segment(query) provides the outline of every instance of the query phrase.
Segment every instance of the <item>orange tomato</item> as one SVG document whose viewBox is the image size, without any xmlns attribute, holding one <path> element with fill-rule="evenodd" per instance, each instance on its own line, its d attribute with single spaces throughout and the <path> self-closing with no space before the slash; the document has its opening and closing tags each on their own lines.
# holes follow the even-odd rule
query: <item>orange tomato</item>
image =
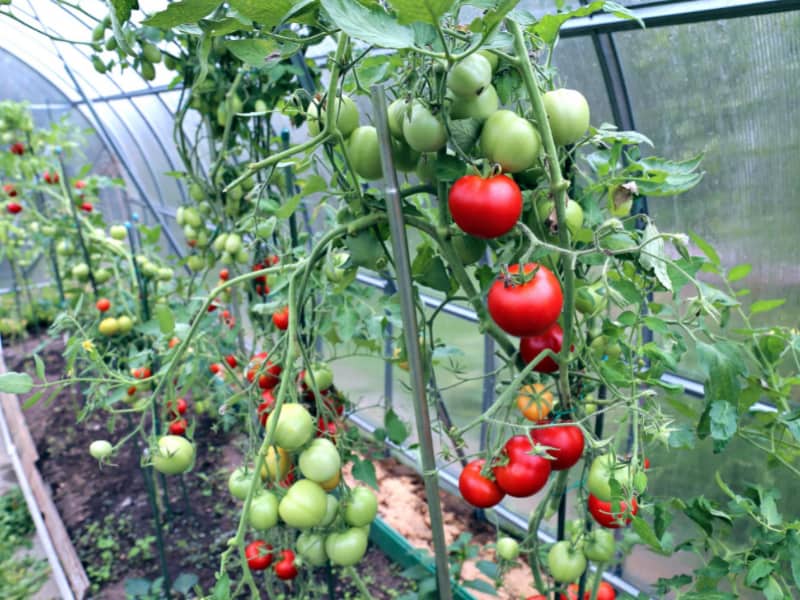
<svg viewBox="0 0 800 600">
<path fill-rule="evenodd" d="M 540 383 L 523 386 L 517 398 L 517 406 L 527 420 L 536 422 L 546 419 L 552 409 L 554 402 L 554 398 L 552 393 L 546 390 L 546 387 Z"/>
</svg>

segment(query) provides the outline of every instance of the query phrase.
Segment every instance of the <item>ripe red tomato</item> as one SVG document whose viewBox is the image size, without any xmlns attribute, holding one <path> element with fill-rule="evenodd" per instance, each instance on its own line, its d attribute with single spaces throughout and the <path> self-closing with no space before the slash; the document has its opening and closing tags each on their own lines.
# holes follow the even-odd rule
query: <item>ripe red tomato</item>
<svg viewBox="0 0 800 600">
<path fill-rule="evenodd" d="M 476 175 L 466 175 L 457 180 L 450 190 L 448 201 L 450 211 L 454 221 L 466 233 L 482 238 L 490 239 L 504 235 L 512 229 L 521 215 L 523 202 L 520 189 L 514 181 L 505 175 L 498 175 L 484 179 Z"/>
<path fill-rule="evenodd" d="M 259 420 L 262 426 L 265 426 L 268 418 L 275 404 L 275 399 L 271 390 L 266 390 L 262 392 L 262 401 L 257 408 L 257 412 Z"/>
<path fill-rule="evenodd" d="M 85 212 L 89 213 L 93 211 L 93 206 L 90 202 L 84 202 L 80 205 L 80 209 Z"/>
<path fill-rule="evenodd" d="M 616 600 L 616 594 L 614 589 L 608 582 L 602 581 L 598 587 L 598 591 L 596 596 L 596 600 Z M 561 594 L 560 596 L 561 600 L 577 600 L 579 589 L 578 584 L 570 584 L 567 588 L 567 594 Z M 584 600 L 590 600 L 591 596 L 591 590 L 585 590 L 584 595 Z"/>
<path fill-rule="evenodd" d="M 579 461 L 584 449 L 584 436 L 580 428 L 574 425 L 566 423 L 557 426 L 538 429 L 533 429 L 531 433 L 533 440 L 539 444 L 553 448 L 552 450 L 548 450 L 548 454 L 556 459 L 550 462 L 551 470 L 562 470 L 569 469 Z"/>
<path fill-rule="evenodd" d="M 518 435 L 510 438 L 506 443 L 503 449 L 503 453 L 508 459 L 506 464 L 494 467 L 493 471 L 500 488 L 510 496 L 519 497 L 529 497 L 545 487 L 551 471 L 550 460 L 534 454 L 530 454 L 533 450 L 533 446 L 527 436 Z"/>
<path fill-rule="evenodd" d="M 17 214 L 22 211 L 22 207 L 19 203 L 15 202 L 9 202 L 6 206 L 7 212 L 11 214 Z"/>
<path fill-rule="evenodd" d="M 168 345 L 168 349 L 172 349 L 180 343 L 180 339 L 177 337 L 173 337 L 169 340 Z"/>
<path fill-rule="evenodd" d="M 237 360 L 234 355 L 226 355 L 225 360 L 226 362 L 232 369 L 237 367 L 238 363 Z"/>
<path fill-rule="evenodd" d="M 170 423 L 169 428 L 169 433 L 173 435 L 184 435 L 186 431 L 188 424 L 186 419 L 181 418 Z"/>
<path fill-rule="evenodd" d="M 101 312 L 105 312 L 109 310 L 111 306 L 110 301 L 106 298 L 100 298 L 96 303 L 96 308 Z"/>
<path fill-rule="evenodd" d="M 526 364 L 534 360 L 539 353 L 548 348 L 557 355 L 561 351 L 563 339 L 563 331 L 560 325 L 556 322 L 539 334 L 521 338 L 520 343 L 520 353 L 523 360 Z M 558 370 L 558 365 L 552 357 L 548 356 L 539 361 L 534 369 L 535 371 L 545 373 L 551 373 Z"/>
<path fill-rule="evenodd" d="M 87 185 L 85 181 L 81 180 L 77 180 L 74 184 L 75 189 L 81 190 L 82 189 L 86 188 Z"/>
<path fill-rule="evenodd" d="M 137 387 L 135 386 L 130 386 L 127 391 L 127 395 L 129 396 L 133 396 L 135 395 L 137 391 Z"/>
<path fill-rule="evenodd" d="M 245 549 L 245 554 L 249 569 L 255 571 L 264 570 L 269 567 L 273 559 L 272 552 L 272 546 L 261 540 L 256 540 L 247 545 Z"/>
<path fill-rule="evenodd" d="M 10 145 L 10 152 L 14 154 L 19 156 L 23 155 L 25 151 L 25 147 L 23 143 L 19 142 L 16 142 Z"/>
<path fill-rule="evenodd" d="M 229 280 L 229 270 L 224 268 L 220 270 L 219 275 L 220 280 L 225 281 Z"/>
<path fill-rule="evenodd" d="M 224 369 L 223 365 L 219 363 L 214 363 L 209 366 L 209 369 L 212 374 L 217 375 L 221 373 Z"/>
<path fill-rule="evenodd" d="M 636 498 L 632 497 L 630 503 L 630 511 L 626 501 L 619 501 L 619 511 L 615 513 L 612 510 L 612 502 L 603 501 L 590 493 L 588 501 L 588 508 L 590 513 L 596 522 L 604 527 L 614 529 L 619 528 L 630 523 L 631 517 L 636 515 L 638 511 L 638 504 Z"/>
<path fill-rule="evenodd" d="M 298 571 L 294 563 L 295 555 L 293 551 L 289 550 L 283 550 L 281 553 L 281 560 L 275 564 L 274 568 L 276 576 L 280 579 L 285 580 L 289 580 L 293 579 L 298 575 Z"/>
<path fill-rule="evenodd" d="M 481 470 L 485 463 L 485 459 L 478 459 L 472 461 L 465 466 L 460 475 L 459 480 L 459 490 L 463 498 L 472 505 L 479 508 L 486 508 L 491 507 L 499 503 L 505 495 L 505 492 L 493 481 L 481 475 Z"/>
<path fill-rule="evenodd" d="M 258 375 L 258 385 L 263 390 L 269 390 L 275 387 L 279 382 L 279 377 L 282 371 L 281 367 L 267 360 L 267 352 L 262 352 L 252 356 L 246 376 L 248 382 L 252 383 Z"/>
<path fill-rule="evenodd" d="M 338 428 L 335 421 L 327 421 L 323 416 L 318 417 L 317 433 L 317 437 L 327 437 L 334 441 L 335 441 Z"/>
<path fill-rule="evenodd" d="M 269 266 L 273 266 L 277 265 L 280 261 L 280 260 L 279 256 L 275 255 L 271 255 L 267 257 L 267 261 L 269 265 Z"/>
<path fill-rule="evenodd" d="M 3 188 L 4 193 L 10 197 L 15 197 L 19 194 L 18 193 L 14 185 L 12 184 L 5 184 L 4 183 Z"/>
<path fill-rule="evenodd" d="M 188 407 L 187 401 L 183 398 L 177 398 L 174 407 L 172 401 L 167 402 L 166 407 L 169 415 L 174 418 L 185 413 Z"/>
<path fill-rule="evenodd" d="M 59 183 L 60 179 L 58 172 L 48 172 L 43 173 L 43 180 L 48 184 L 55 184 Z"/>
<path fill-rule="evenodd" d="M 152 373 L 150 368 L 145 366 L 145 367 L 136 368 L 131 370 L 131 373 L 134 378 L 141 379 L 146 379 L 151 377 Z"/>
<path fill-rule="evenodd" d="M 514 283 L 513 276 L 519 274 L 519 264 L 509 265 L 508 273 L 512 278 L 501 277 L 491 287 L 488 296 L 488 309 L 492 318 L 499 327 L 511 335 L 519 337 L 535 335 L 545 330 L 557 320 L 563 305 L 563 295 L 558 278 L 546 267 L 533 263 L 527 263 L 524 267 L 524 273 L 528 276 L 535 271 L 535 275 L 529 280 L 523 283 Z"/>
<path fill-rule="evenodd" d="M 284 330 L 288 329 L 289 323 L 289 309 L 287 305 L 272 315 L 272 320 L 274 325 L 280 330 Z"/>
</svg>

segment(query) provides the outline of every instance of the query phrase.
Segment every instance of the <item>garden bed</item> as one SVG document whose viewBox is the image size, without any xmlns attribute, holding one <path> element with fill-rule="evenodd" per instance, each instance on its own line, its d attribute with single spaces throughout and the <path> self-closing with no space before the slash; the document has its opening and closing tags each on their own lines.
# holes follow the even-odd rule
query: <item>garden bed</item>
<svg viewBox="0 0 800 600">
<path fill-rule="evenodd" d="M 124 419 L 118 419 L 112 432 L 108 430 L 104 417 L 98 413 L 76 425 L 82 397 L 78 388 L 65 389 L 48 403 L 43 400 L 24 411 L 27 424 L 39 454 L 38 468 L 51 489 L 53 498 L 92 584 L 91 598 L 123 598 L 126 580 L 153 580 L 160 576 L 153 523 L 136 444 L 128 442 L 114 459 L 114 466 L 101 468 L 88 452 L 89 443 L 98 438 L 119 439 L 129 427 Z M 219 556 L 234 533 L 239 507 L 227 490 L 227 476 L 242 461 L 235 438 L 217 429 L 209 416 L 198 416 L 196 423 L 197 457 L 193 472 L 180 480 L 172 477 L 168 480 L 171 514 L 164 530 L 168 569 L 173 580 L 182 576 L 185 583 L 195 576 L 206 591 L 214 585 Z M 389 457 L 376 463 L 380 492 L 380 516 L 415 548 L 432 549 L 431 532 L 422 479 L 410 468 Z M 476 518 L 473 510 L 459 498 L 442 492 L 445 528 L 448 544 L 467 531 L 473 535 L 472 544 L 481 549 L 479 556 L 464 563 L 463 578 L 490 580 L 476 569 L 476 560 L 494 560 L 494 553 L 487 546 L 495 540 L 494 527 Z M 402 569 L 373 545 L 358 568 L 376 599 L 392 597 L 412 587 L 400 574 Z M 33 338 L 4 349 L 8 370 L 33 371 L 31 353 L 47 338 Z M 530 572 L 522 562 L 505 577 L 505 586 L 496 597 L 513 598 L 532 593 Z M 38 351 L 47 367 L 48 378 L 61 377 L 64 366 L 61 342 L 51 341 Z M 345 577 L 337 581 L 337 595 L 355 591 Z M 474 591 L 476 598 L 491 597 Z"/>
</svg>

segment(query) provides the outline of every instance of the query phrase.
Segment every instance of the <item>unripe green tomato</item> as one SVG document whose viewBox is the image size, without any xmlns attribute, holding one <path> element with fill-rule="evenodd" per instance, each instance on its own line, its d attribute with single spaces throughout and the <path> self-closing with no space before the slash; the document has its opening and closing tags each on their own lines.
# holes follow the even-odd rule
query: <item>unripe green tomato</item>
<svg viewBox="0 0 800 600">
<path fill-rule="evenodd" d="M 119 329 L 119 333 L 124 335 L 130 332 L 133 328 L 134 323 L 132 318 L 126 315 L 123 315 L 117 318 L 117 324 Z"/>
<path fill-rule="evenodd" d="M 484 121 L 497 111 L 499 104 L 499 99 L 496 91 L 493 85 L 488 84 L 479 95 L 475 96 L 465 97 L 453 95 L 449 113 L 452 119 L 461 119 L 472 118 L 480 121 Z"/>
<path fill-rule="evenodd" d="M 486 249 L 486 240 L 465 234 L 453 236 L 451 242 L 455 251 L 462 262 L 466 266 L 473 264 L 483 257 Z"/>
<path fill-rule="evenodd" d="M 615 553 L 616 545 L 613 533 L 606 529 L 600 528 L 594 528 L 587 536 L 584 542 L 583 551 L 587 559 L 600 563 L 604 563 L 613 560 Z"/>
<path fill-rule="evenodd" d="M 102 319 L 98 326 L 98 329 L 101 334 L 105 336 L 111 336 L 116 335 L 119 331 L 119 327 L 117 319 L 110 317 Z"/>
<path fill-rule="evenodd" d="M 240 264 L 247 264 L 250 259 L 249 254 L 246 249 L 242 248 L 236 253 L 235 261 Z"/>
<path fill-rule="evenodd" d="M 238 467 L 232 472 L 228 479 L 228 489 L 232 496 L 240 500 L 245 500 L 251 486 L 255 473 L 254 469 L 249 469 L 245 467 Z"/>
<path fill-rule="evenodd" d="M 50 225 L 44 225 L 41 229 L 42 234 L 51 237 L 55 235 L 57 230 L 54 226 Z"/>
<path fill-rule="evenodd" d="M 585 557 L 581 551 L 573 547 L 569 541 L 559 541 L 554 544 L 548 553 L 547 561 L 550 572 L 554 580 L 560 583 L 568 583 L 577 580 L 585 571 L 587 566 L 587 562 Z"/>
<path fill-rule="evenodd" d="M 573 238 L 583 226 L 584 218 L 584 212 L 580 204 L 574 200 L 569 200 L 565 207 L 565 215 L 568 229 Z M 539 216 L 543 221 L 545 226 L 552 234 L 557 235 L 558 229 L 557 217 L 555 211 L 555 202 L 548 199 L 537 204 L 537 211 Z M 552 226 L 549 222 L 551 216 L 556 219 Z"/>
<path fill-rule="evenodd" d="M 504 560 L 510 561 L 514 560 L 518 557 L 520 552 L 519 543 L 514 539 L 506 536 L 499 539 L 496 544 L 496 550 L 498 557 Z"/>
<path fill-rule="evenodd" d="M 87 281 L 89 277 L 89 273 L 90 271 L 89 266 L 85 263 L 79 263 L 72 268 L 71 272 L 73 277 L 80 281 Z"/>
<path fill-rule="evenodd" d="M 200 248 L 204 248 L 208 246 L 209 240 L 209 236 L 207 230 L 203 229 L 197 232 L 196 238 L 196 245 Z"/>
<path fill-rule="evenodd" d="M 174 274 L 172 269 L 164 267 L 165 268 L 159 268 L 156 276 L 158 280 L 163 282 L 167 282 L 172 280 Z"/>
<path fill-rule="evenodd" d="M 100 268 L 95 271 L 94 275 L 96 283 L 100 284 L 104 284 L 110 280 L 112 276 L 112 272 L 108 269 L 104 268 Z"/>
<path fill-rule="evenodd" d="M 583 314 L 594 316 L 606 306 L 607 302 L 607 298 L 605 294 L 605 286 L 601 280 L 592 284 L 579 287 L 576 292 L 575 301 L 576 309 Z"/>
<path fill-rule="evenodd" d="M 590 119 L 590 111 L 588 103 L 583 95 L 579 91 L 563 88 L 544 93 L 543 100 L 554 141 L 558 145 L 568 145 L 579 141 L 585 134 L 589 127 Z"/>
<path fill-rule="evenodd" d="M 398 98 L 389 105 L 387 112 L 388 123 L 391 135 L 398 140 L 404 140 L 403 129 L 403 120 L 407 111 L 410 107 L 410 103 L 404 98 Z"/>
<path fill-rule="evenodd" d="M 325 549 L 331 563 L 338 566 L 353 566 L 359 562 L 366 552 L 368 543 L 368 535 L 362 528 L 354 527 L 340 533 L 333 533 L 327 536 L 325 542 Z"/>
<path fill-rule="evenodd" d="M 168 475 L 173 475 L 183 473 L 190 469 L 194 461 L 195 450 L 193 445 L 185 438 L 181 436 L 169 435 L 161 437 L 158 441 L 157 447 L 153 450 L 152 460 L 155 470 Z"/>
<path fill-rule="evenodd" d="M 105 49 L 108 51 L 113 51 L 117 50 L 118 46 L 118 42 L 114 36 L 112 36 L 106 41 L 105 45 Z"/>
<path fill-rule="evenodd" d="M 477 53 L 484 57 L 489 63 L 491 67 L 493 74 L 497 70 L 499 63 L 499 57 L 495 54 L 487 50 L 481 50 Z"/>
<path fill-rule="evenodd" d="M 90 444 L 89 451 L 92 457 L 98 460 L 101 460 L 110 456 L 113 449 L 111 443 L 106 440 L 95 440 Z"/>
<path fill-rule="evenodd" d="M 110 237 L 116 240 L 121 241 L 125 240 L 127 236 L 127 230 L 124 225 L 112 225 L 109 231 Z"/>
<path fill-rule="evenodd" d="M 154 64 L 161 63 L 162 56 L 161 52 L 157 46 L 151 43 L 146 42 L 142 44 L 142 55 L 147 62 Z"/>
<path fill-rule="evenodd" d="M 248 524 L 255 529 L 262 531 L 267 530 L 275 526 L 278 521 L 278 501 L 274 494 L 263 491 L 252 499 L 248 513 Z"/>
<path fill-rule="evenodd" d="M 189 256 L 187 260 L 187 264 L 191 270 L 197 272 L 202 270 L 205 266 L 205 262 L 201 255 L 194 254 Z"/>
<path fill-rule="evenodd" d="M 335 445 L 329 439 L 323 438 L 317 438 L 299 455 L 298 464 L 303 475 L 307 478 L 318 483 L 323 483 L 335 477 L 341 468 L 341 460 Z"/>
<path fill-rule="evenodd" d="M 414 101 L 409 113 L 404 116 L 403 125 L 403 133 L 406 141 L 410 147 L 418 152 L 436 152 L 445 146 L 447 142 L 447 132 L 441 120 L 436 116 L 424 105 L 418 101 Z"/>
<path fill-rule="evenodd" d="M 198 211 L 190 207 L 186 207 L 184 211 L 184 219 L 186 224 L 190 225 L 195 228 L 202 227 L 203 221 Z"/>
<path fill-rule="evenodd" d="M 205 197 L 205 193 L 203 187 L 198 183 L 195 182 L 190 185 L 189 190 L 190 197 L 197 202 L 202 201 Z"/>
<path fill-rule="evenodd" d="M 334 496 L 328 493 L 326 500 L 326 512 L 320 524 L 321 527 L 327 527 L 333 523 L 338 513 L 339 507 L 339 500 Z"/>
<path fill-rule="evenodd" d="M 244 179 L 243 179 L 240 185 L 242 190 L 245 192 L 249 192 L 254 188 L 255 184 L 255 180 L 253 176 L 250 176 Z"/>
<path fill-rule="evenodd" d="M 317 102 L 310 103 L 307 112 L 307 121 L 309 133 L 314 137 L 320 133 L 328 106 L 331 106 L 336 116 L 335 126 L 344 137 L 348 137 L 358 127 L 359 121 L 359 112 L 355 102 L 346 95 L 341 95 L 341 103 L 338 97 L 331 102 L 327 102 L 320 112 Z"/>
<path fill-rule="evenodd" d="M 362 527 L 370 524 L 375 518 L 377 514 L 378 503 L 376 495 L 369 489 L 365 487 L 357 487 L 352 489 L 350 495 L 344 500 L 344 518 L 346 523 L 354 527 Z"/>
<path fill-rule="evenodd" d="M 183 206 L 179 206 L 176 211 L 176 223 L 180 226 L 186 225 L 185 216 L 185 209 Z"/>
<path fill-rule="evenodd" d="M 352 132 L 346 144 L 350 163 L 354 171 L 360 176 L 368 180 L 376 180 L 382 177 L 382 171 L 380 149 L 376 128 L 372 126 L 360 126 Z"/>
<path fill-rule="evenodd" d="M 242 248 L 242 243 L 241 238 L 238 234 L 232 233 L 227 235 L 224 245 L 224 250 L 228 253 L 234 255 Z"/>
<path fill-rule="evenodd" d="M 159 273 L 159 267 L 150 261 L 147 261 L 142 264 L 141 269 L 142 272 L 145 276 L 153 278 L 157 277 Z"/>
<path fill-rule="evenodd" d="M 268 107 L 265 101 L 261 99 L 256 100 L 256 101 L 254 105 L 255 112 L 263 113 L 267 113 Z"/>
<path fill-rule="evenodd" d="M 305 529 L 318 526 L 324 518 L 327 506 L 327 494 L 318 484 L 306 479 L 301 479 L 290 486 L 285 495 L 279 502 L 279 514 L 281 518 L 287 525 L 301 529 Z"/>
<path fill-rule="evenodd" d="M 416 167 L 415 172 L 416 176 L 422 183 L 435 184 L 437 180 L 436 161 L 436 155 L 429 153 L 422 153 Z"/>
<path fill-rule="evenodd" d="M 492 73 L 492 67 L 489 61 L 485 57 L 478 53 L 474 53 L 453 66 L 447 76 L 447 87 L 455 94 L 459 96 L 470 97 L 477 96 L 487 86 L 491 83 Z"/>
<path fill-rule="evenodd" d="M 92 31 L 92 42 L 98 42 L 104 39 L 105 35 L 106 28 L 101 21 Z M 5 1 L 1 4 L 10 4 L 10 1 Z"/>
<path fill-rule="evenodd" d="M 184 225 L 182 230 L 184 235 L 187 240 L 196 240 L 197 231 L 189 224 Z"/>
<path fill-rule="evenodd" d="M 169 70 L 176 70 L 178 66 L 178 62 L 172 56 L 168 54 L 164 56 L 164 63 L 165 67 Z"/>
<path fill-rule="evenodd" d="M 481 149 L 486 157 L 493 163 L 499 164 L 505 172 L 515 173 L 523 171 L 533 166 L 538 156 L 541 146 L 540 136 L 531 123 L 510 110 L 498 110 L 489 117 L 484 124 L 480 140 Z"/>
<path fill-rule="evenodd" d="M 324 566 L 329 561 L 325 549 L 324 537 L 321 534 L 304 531 L 297 538 L 295 545 L 298 555 L 304 559 L 307 563 L 313 566 Z"/>
<path fill-rule="evenodd" d="M 154 80 L 156 75 L 155 68 L 152 63 L 145 60 L 142 60 L 140 67 L 141 75 L 146 81 L 150 81 Z"/>
<path fill-rule="evenodd" d="M 230 99 L 232 112 L 234 113 L 238 113 L 242 112 L 243 108 L 243 102 L 238 95 L 234 94 L 234 96 Z"/>
<path fill-rule="evenodd" d="M 102 74 L 106 73 L 107 69 L 106 65 L 103 62 L 97 55 L 91 57 L 92 64 L 94 68 L 98 73 Z"/>
<path fill-rule="evenodd" d="M 309 412 L 303 405 L 296 403 L 289 403 L 282 406 L 275 428 L 275 444 L 288 451 L 295 451 L 304 445 L 312 438 L 314 430 L 314 422 Z M 268 416 L 267 428 L 273 427 L 272 423 L 275 419 L 275 411 Z"/>
<path fill-rule="evenodd" d="M 207 201 L 201 201 L 197 206 L 197 210 L 199 214 L 203 217 L 207 217 L 211 215 L 212 211 L 211 204 Z"/>
<path fill-rule="evenodd" d="M 235 261 L 235 257 L 231 256 L 228 252 L 224 252 L 219 256 L 219 261 L 223 264 L 228 265 L 232 265 Z"/>
<path fill-rule="evenodd" d="M 217 122 L 220 127 L 224 127 L 227 119 L 227 110 L 224 101 L 218 104 L 216 114 Z"/>
</svg>

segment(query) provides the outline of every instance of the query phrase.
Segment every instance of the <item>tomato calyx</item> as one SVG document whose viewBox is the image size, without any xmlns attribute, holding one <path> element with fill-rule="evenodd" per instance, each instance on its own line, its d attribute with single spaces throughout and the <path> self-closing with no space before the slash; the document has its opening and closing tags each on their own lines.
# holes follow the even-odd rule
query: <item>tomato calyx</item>
<svg viewBox="0 0 800 600">
<path fill-rule="evenodd" d="M 529 269 L 527 264 L 518 263 L 518 270 L 513 270 L 509 264 L 502 265 L 501 272 L 501 276 L 503 280 L 505 288 L 511 288 L 525 285 L 534 279 L 542 266 L 538 264 L 534 264 L 533 268 Z"/>
</svg>

